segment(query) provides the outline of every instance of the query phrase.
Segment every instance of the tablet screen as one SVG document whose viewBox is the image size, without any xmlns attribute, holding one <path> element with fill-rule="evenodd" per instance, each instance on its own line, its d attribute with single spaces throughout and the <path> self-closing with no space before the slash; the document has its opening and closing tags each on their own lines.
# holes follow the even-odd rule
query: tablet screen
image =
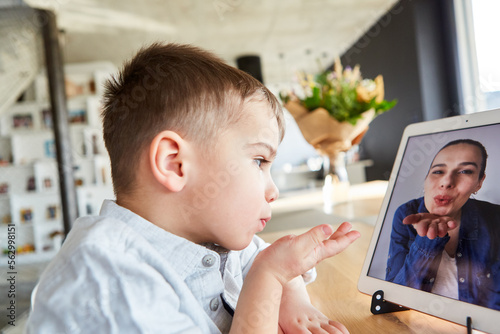
<svg viewBox="0 0 500 334">
<path fill-rule="evenodd" d="M 385 213 L 368 269 L 367 276 L 492 309 L 500 310 L 500 124 L 490 124 L 476 127 L 417 135 L 408 137 L 394 182 Z M 443 216 L 450 217 L 451 222 L 438 223 L 435 219 Z M 414 213 L 414 220 L 403 220 Z M 420 219 L 420 224 L 408 224 Z"/>
</svg>

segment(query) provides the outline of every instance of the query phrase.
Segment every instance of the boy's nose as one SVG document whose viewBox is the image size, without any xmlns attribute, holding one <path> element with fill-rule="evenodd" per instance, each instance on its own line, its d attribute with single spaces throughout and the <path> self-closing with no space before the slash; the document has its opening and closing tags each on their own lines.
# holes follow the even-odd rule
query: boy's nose
<svg viewBox="0 0 500 334">
<path fill-rule="evenodd" d="M 279 194 L 279 190 L 272 180 L 273 179 L 270 179 L 268 187 L 267 187 L 265 196 L 268 203 L 270 203 L 274 201 L 278 198 Z"/>
</svg>

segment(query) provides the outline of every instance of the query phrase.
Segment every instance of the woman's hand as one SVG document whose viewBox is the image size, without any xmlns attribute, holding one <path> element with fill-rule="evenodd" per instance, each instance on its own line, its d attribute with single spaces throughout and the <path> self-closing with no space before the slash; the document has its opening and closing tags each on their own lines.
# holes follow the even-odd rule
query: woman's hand
<svg viewBox="0 0 500 334">
<path fill-rule="evenodd" d="M 444 237 L 449 231 L 454 229 L 458 226 L 457 222 L 450 217 L 446 216 L 440 216 L 429 213 L 418 213 L 407 216 L 403 221 L 403 224 L 408 225 L 413 225 L 417 232 L 419 236 L 423 237 L 426 236 L 431 240 L 437 237 Z"/>
</svg>

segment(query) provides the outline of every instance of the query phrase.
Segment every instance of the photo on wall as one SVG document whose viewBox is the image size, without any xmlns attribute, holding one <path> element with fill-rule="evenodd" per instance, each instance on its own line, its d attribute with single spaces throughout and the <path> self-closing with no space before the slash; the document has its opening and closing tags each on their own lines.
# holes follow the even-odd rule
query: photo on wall
<svg viewBox="0 0 500 334">
<path fill-rule="evenodd" d="M 45 108 L 41 111 L 42 119 L 42 127 L 46 129 L 51 129 L 53 128 L 53 124 L 52 115 L 50 108 Z"/>
<path fill-rule="evenodd" d="M 16 114 L 12 116 L 12 125 L 14 129 L 32 129 L 33 127 L 33 115 L 29 113 L 25 113 L 27 114 Z"/>
<path fill-rule="evenodd" d="M 50 205 L 47 207 L 46 214 L 46 218 L 49 220 L 53 220 L 57 218 L 58 216 L 58 206 L 56 205 Z"/>
<path fill-rule="evenodd" d="M 48 140 L 47 139 L 44 143 L 44 153 L 46 158 L 56 158 L 56 152 L 55 141 L 52 139 Z"/>
<path fill-rule="evenodd" d="M 86 122 L 86 111 L 83 109 L 74 109 L 69 111 L 69 122 L 72 124 L 85 124 Z"/>
</svg>

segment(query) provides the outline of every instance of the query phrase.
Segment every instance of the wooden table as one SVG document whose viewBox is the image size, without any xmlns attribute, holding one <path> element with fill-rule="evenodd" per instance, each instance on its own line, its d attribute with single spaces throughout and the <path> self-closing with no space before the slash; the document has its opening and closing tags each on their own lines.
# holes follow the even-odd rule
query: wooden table
<svg viewBox="0 0 500 334">
<path fill-rule="evenodd" d="M 359 292 L 357 288 L 358 280 L 373 232 L 373 226 L 360 222 L 356 222 L 354 217 L 353 222 L 353 228 L 361 232 L 361 236 L 358 240 L 342 253 L 321 263 L 317 267 L 318 276 L 315 282 L 309 284 L 307 288 L 313 304 L 322 312 L 331 319 L 343 323 L 349 330 L 351 334 L 364 333 L 466 333 L 466 327 L 412 310 L 378 315 L 374 315 L 370 312 L 371 296 Z M 262 233 L 258 235 L 268 242 L 272 242 L 285 235 L 303 233 L 309 228 L 299 228 L 267 233 Z M 371 199 L 363 198 L 362 202 L 370 208 L 379 207 L 383 198 L 379 196 Z M 345 206 L 351 206 L 361 209 L 355 198 L 348 203 L 341 204 Z"/>
</svg>

